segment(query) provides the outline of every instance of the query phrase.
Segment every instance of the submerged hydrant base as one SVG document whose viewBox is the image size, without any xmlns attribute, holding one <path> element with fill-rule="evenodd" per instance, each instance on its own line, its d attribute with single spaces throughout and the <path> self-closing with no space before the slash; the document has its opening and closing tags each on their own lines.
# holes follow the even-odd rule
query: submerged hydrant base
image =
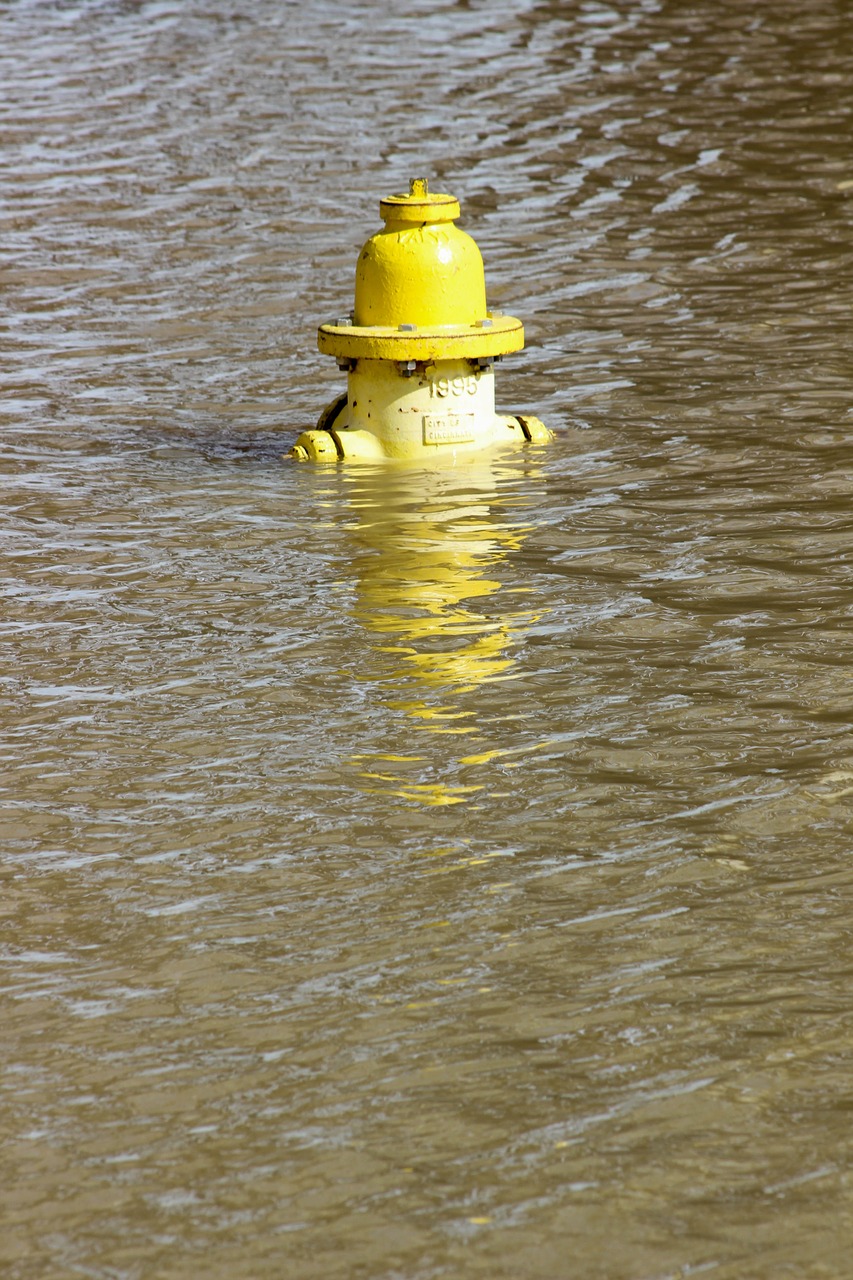
<svg viewBox="0 0 853 1280">
<path fill-rule="evenodd" d="M 494 360 L 523 347 L 523 327 L 519 319 L 487 312 L 483 260 L 473 239 L 454 225 L 460 206 L 451 195 L 429 193 L 425 179 L 415 179 L 408 195 L 390 196 L 380 203 L 386 226 L 365 244 L 358 259 L 353 317 L 320 326 L 318 349 L 335 357 L 348 376 L 348 392 L 327 406 L 315 430 L 302 433 L 291 451 L 292 457 L 317 461 L 403 459 L 416 459 L 448 453 L 470 454 L 505 443 L 550 440 L 551 432 L 537 419 L 527 415 L 503 416 L 495 414 Z"/>
</svg>

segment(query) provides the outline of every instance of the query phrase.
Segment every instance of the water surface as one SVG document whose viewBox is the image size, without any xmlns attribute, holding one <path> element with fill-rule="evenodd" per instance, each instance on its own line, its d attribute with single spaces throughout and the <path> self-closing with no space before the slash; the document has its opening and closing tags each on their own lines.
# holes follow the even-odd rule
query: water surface
<svg viewBox="0 0 853 1280">
<path fill-rule="evenodd" d="M 20 0 L 0 6 L 2 645 L 2 1271 L 11 1280 L 267 1280 L 459 1280 L 843 1277 L 853 1243 L 851 929 L 851 434 L 851 27 L 843 5 L 669 0 L 331 3 Z M 500 408 L 537 412 L 559 433 L 555 444 L 443 469 L 292 466 L 282 455 L 342 384 L 314 347 L 316 324 L 348 309 L 357 247 L 378 226 L 377 200 L 422 172 L 456 196 L 485 256 L 490 303 L 524 317 L 529 349 L 499 366 Z"/>
</svg>

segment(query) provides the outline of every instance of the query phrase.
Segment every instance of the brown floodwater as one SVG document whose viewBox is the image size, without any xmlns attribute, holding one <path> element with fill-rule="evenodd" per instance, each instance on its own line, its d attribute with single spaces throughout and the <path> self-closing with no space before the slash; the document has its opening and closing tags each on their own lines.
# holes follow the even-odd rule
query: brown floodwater
<svg viewBox="0 0 853 1280">
<path fill-rule="evenodd" d="M 0 5 L 0 500 L 2 507 L 0 894 L 0 1272 L 10 1280 L 666 1280 L 841 1280 L 853 1248 L 853 684 L 853 478 L 850 317 L 853 282 L 853 24 L 842 0 L 388 0 L 8 0 Z M 334 363 L 315 352 L 315 326 L 349 309 L 356 251 L 378 225 L 378 200 L 417 174 L 454 193 L 485 256 L 490 303 L 525 319 L 529 348 L 498 367 L 499 407 L 537 413 L 558 432 L 554 444 L 434 469 L 296 466 L 282 455 L 343 384 Z"/>
</svg>

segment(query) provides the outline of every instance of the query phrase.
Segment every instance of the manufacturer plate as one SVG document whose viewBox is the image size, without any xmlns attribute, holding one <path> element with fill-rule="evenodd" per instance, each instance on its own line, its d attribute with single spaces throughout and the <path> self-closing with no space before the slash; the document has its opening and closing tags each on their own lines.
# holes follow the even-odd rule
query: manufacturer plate
<svg viewBox="0 0 853 1280">
<path fill-rule="evenodd" d="M 441 415 L 423 415 L 423 436 L 424 444 L 449 444 L 470 442 L 474 440 L 474 415 L 449 413 Z"/>
</svg>

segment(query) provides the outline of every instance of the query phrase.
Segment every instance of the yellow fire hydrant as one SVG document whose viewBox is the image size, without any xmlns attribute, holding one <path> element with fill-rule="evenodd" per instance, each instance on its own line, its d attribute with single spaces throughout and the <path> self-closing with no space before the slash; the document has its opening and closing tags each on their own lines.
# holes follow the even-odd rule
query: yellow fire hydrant
<svg viewBox="0 0 853 1280">
<path fill-rule="evenodd" d="M 389 195 L 379 203 L 385 226 L 362 247 L 356 271 L 354 312 L 347 318 L 319 326 L 318 350 L 335 357 L 340 368 L 348 373 L 348 389 L 325 409 L 315 429 L 301 433 L 291 451 L 292 458 L 318 461 L 403 459 L 419 460 L 440 455 L 468 455 L 505 443 L 549 440 L 552 433 L 535 416 L 495 414 L 493 361 L 524 346 L 523 326 L 519 319 L 487 310 L 483 260 L 474 240 L 454 224 L 461 208 L 452 194 L 429 194 L 427 179 L 413 179 L 408 194 Z"/>
</svg>

